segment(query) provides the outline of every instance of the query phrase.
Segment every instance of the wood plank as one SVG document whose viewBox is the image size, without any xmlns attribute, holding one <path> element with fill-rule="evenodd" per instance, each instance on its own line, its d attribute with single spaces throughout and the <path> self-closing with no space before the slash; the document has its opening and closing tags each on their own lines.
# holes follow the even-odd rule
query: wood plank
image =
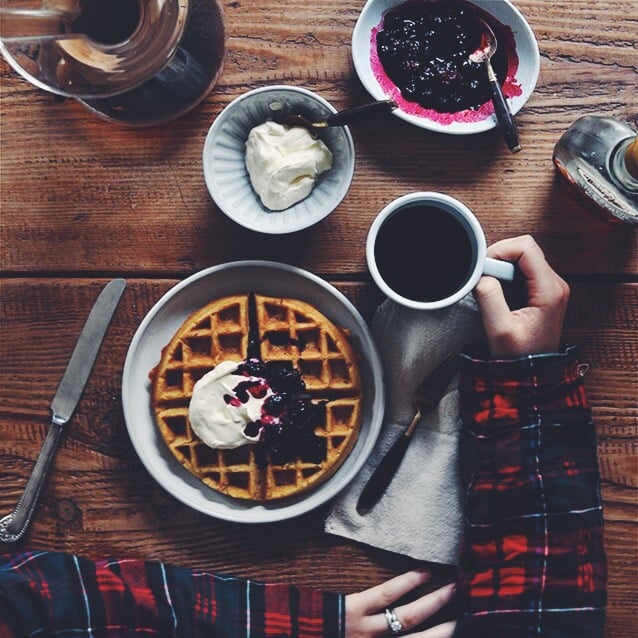
<svg viewBox="0 0 638 638">
<path fill-rule="evenodd" d="M 216 520 L 192 510 L 169 495 L 148 474 L 132 448 L 122 414 L 120 392 L 122 365 L 131 339 L 143 316 L 176 279 L 131 280 L 114 318 L 84 396 L 60 450 L 40 507 L 26 541 L 29 547 L 70 551 L 90 556 L 110 555 L 142 556 L 215 571 L 339 590 L 355 591 L 412 566 L 411 560 L 323 533 L 326 506 L 290 522 L 265 525 L 239 525 Z M 636 587 L 635 539 L 637 534 L 635 475 L 637 425 L 636 382 L 637 338 L 638 284 L 574 284 L 565 333 L 566 340 L 579 344 L 583 361 L 589 364 L 586 382 L 599 434 L 607 549 L 610 563 L 609 616 L 607 637 L 629 638 L 635 625 Z M 104 282 L 97 279 L 4 279 L 1 286 L 0 359 L 4 364 L 0 373 L 0 511 L 9 511 L 18 499 L 47 430 L 49 404 L 83 321 Z M 376 303 L 376 293 L 365 283 L 342 281 L 335 283 L 370 318 Z M 453 578 L 453 569 L 436 569 L 436 584 Z M 333 569 L 336 564 L 348 564 L 347 572 Z"/>
<path fill-rule="evenodd" d="M 205 188 L 200 157 L 208 126 L 230 101 L 250 89 L 269 84 L 294 84 L 313 89 L 341 109 L 369 99 L 353 70 L 349 41 L 363 1 L 224 2 L 228 50 L 219 84 L 201 105 L 185 117 L 161 127 L 133 130 L 100 121 L 74 100 L 61 99 L 31 86 L 0 59 L 0 485 L 0 511 L 9 511 L 19 497 L 47 431 L 50 402 L 88 311 L 107 278 L 126 275 L 130 283 L 112 324 L 83 399 L 62 446 L 40 508 L 24 546 L 94 555 L 142 556 L 215 571 L 347 591 L 361 589 L 412 566 L 411 560 L 323 533 L 325 506 L 290 523 L 248 526 L 211 519 L 178 502 L 153 481 L 133 450 L 122 415 L 120 392 L 122 367 L 131 338 L 148 309 L 177 281 L 202 268 L 239 259 L 270 259 L 300 266 L 333 281 L 370 320 L 380 298 L 367 273 L 364 251 L 366 232 L 377 212 L 390 200 L 411 190 L 440 190 L 460 198 L 474 210 L 485 227 L 488 242 L 523 233 L 534 234 L 554 267 L 573 285 L 564 338 L 580 347 L 580 360 L 589 365 L 585 380 L 597 428 L 610 577 L 607 638 L 633 638 L 638 632 L 637 502 L 638 472 L 638 233 L 626 226 L 608 223 L 558 176 L 550 159 L 555 142 L 578 116 L 601 113 L 635 124 L 638 68 L 635 0 L 589 1 L 515 0 L 537 35 L 541 56 L 541 76 L 531 100 L 517 117 L 524 151 L 512 157 L 496 132 L 469 137 L 443 136 L 416 129 L 395 118 L 361 122 L 351 127 L 358 157 L 351 191 L 334 213 L 311 229 L 288 236 L 261 236 L 237 226 L 217 210 Z M 452 569 L 436 569 L 435 584 L 454 578 Z"/>
<path fill-rule="evenodd" d="M 2 189 L 1 266 L 4 272 L 64 274 L 70 272 L 106 273 L 111 267 L 140 276 L 145 273 L 183 275 L 209 265 L 242 258 L 286 259 L 289 263 L 324 272 L 351 276 L 365 271 L 364 247 L 366 232 L 376 213 L 392 198 L 412 190 L 438 190 L 451 193 L 467 203 L 484 223 L 489 241 L 530 231 L 553 258 L 554 267 L 566 274 L 638 273 L 638 233 L 604 220 L 557 175 L 550 158 L 556 140 L 579 115 L 601 112 L 629 122 L 634 119 L 637 78 L 635 0 L 606 3 L 572 2 L 565 6 L 542 0 L 518 3 L 537 35 L 541 52 L 541 73 L 537 89 L 517 119 L 524 150 L 513 157 L 503 145 L 498 132 L 468 137 L 436 135 L 414 128 L 395 118 L 352 125 L 358 161 L 352 187 L 337 211 L 314 227 L 288 238 L 259 236 L 232 223 L 216 208 L 205 188 L 200 157 L 207 129 L 224 105 L 250 88 L 276 83 L 300 84 L 317 91 L 340 108 L 368 99 L 351 66 L 350 41 L 360 2 L 279 3 L 265 0 L 250 3 L 229 3 L 225 8 L 228 38 L 226 62 L 219 84 L 203 104 L 185 117 L 162 127 L 134 131 L 100 121 L 73 100 L 61 100 L 26 83 L 4 61 L 0 62 L 2 123 L 2 180 L 11 187 Z"/>
</svg>

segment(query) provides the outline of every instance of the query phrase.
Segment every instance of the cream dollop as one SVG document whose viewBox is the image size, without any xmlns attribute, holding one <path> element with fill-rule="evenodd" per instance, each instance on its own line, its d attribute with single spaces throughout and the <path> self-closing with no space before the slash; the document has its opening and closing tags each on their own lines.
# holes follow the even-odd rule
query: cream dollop
<svg viewBox="0 0 638 638">
<path fill-rule="evenodd" d="M 255 443 L 260 439 L 261 427 L 253 434 L 246 433 L 246 426 L 250 423 L 260 424 L 263 404 L 273 392 L 264 379 L 235 373 L 241 363 L 232 361 L 222 361 L 195 383 L 189 407 L 189 421 L 196 435 L 209 446 L 215 448 L 234 448 L 247 444 Z M 258 393 L 249 391 L 248 387 L 258 389 Z M 237 391 L 239 386 L 239 397 Z"/>
<path fill-rule="evenodd" d="M 267 121 L 251 130 L 247 139 L 245 161 L 252 185 L 259 196 L 264 206 L 273 211 L 283 210 L 302 200 L 310 194 L 320 174 L 332 168 L 333 154 L 323 141 L 313 138 L 308 130 L 298 126 L 288 127 L 272 121 Z"/>
</svg>

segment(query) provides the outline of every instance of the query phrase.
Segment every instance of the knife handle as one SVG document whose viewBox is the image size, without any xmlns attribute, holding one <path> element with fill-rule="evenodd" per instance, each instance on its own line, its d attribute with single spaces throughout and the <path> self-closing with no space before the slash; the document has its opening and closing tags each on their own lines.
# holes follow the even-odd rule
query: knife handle
<svg viewBox="0 0 638 638">
<path fill-rule="evenodd" d="M 389 485 L 399 466 L 407 448 L 410 438 L 409 434 L 403 433 L 393 444 L 377 466 L 368 480 L 364 488 L 359 497 L 356 508 L 358 513 L 362 515 L 366 513 L 376 504 L 387 487 Z"/>
<path fill-rule="evenodd" d="M 51 424 L 44 442 L 24 491 L 15 509 L 9 514 L 0 520 L 0 540 L 6 543 L 12 543 L 18 541 L 25 533 L 29 524 L 38 501 L 40 493 L 56 452 L 64 430 L 64 424 L 57 423 L 54 419 Z"/>
</svg>

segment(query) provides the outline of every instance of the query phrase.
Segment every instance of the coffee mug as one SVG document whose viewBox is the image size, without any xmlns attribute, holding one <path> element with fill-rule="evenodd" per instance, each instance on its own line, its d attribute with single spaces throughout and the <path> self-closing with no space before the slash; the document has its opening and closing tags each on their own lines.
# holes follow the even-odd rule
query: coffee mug
<svg viewBox="0 0 638 638">
<path fill-rule="evenodd" d="M 481 224 L 469 208 L 452 196 L 435 192 L 414 192 L 402 196 L 389 203 L 378 215 L 369 229 L 366 244 L 366 257 L 369 270 L 376 284 L 385 295 L 399 304 L 416 309 L 430 310 L 450 306 L 468 294 L 476 285 L 482 275 L 490 275 L 507 282 L 514 279 L 515 269 L 512 263 L 487 257 L 487 244 Z"/>
</svg>

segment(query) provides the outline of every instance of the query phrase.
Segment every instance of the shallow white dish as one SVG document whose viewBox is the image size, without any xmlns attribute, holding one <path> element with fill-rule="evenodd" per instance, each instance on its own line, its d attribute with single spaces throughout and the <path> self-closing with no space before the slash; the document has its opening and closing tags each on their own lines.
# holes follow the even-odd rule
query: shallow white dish
<svg viewBox="0 0 638 638">
<path fill-rule="evenodd" d="M 382 22 L 384 15 L 391 9 L 405 4 L 407 0 L 367 0 L 355 25 L 352 37 L 352 49 L 353 63 L 358 77 L 370 95 L 376 99 L 394 98 L 398 105 L 392 112 L 395 116 L 421 128 L 451 134 L 471 134 L 483 132 L 497 127 L 498 123 L 491 107 L 482 119 L 471 121 L 455 121 L 445 122 L 438 118 L 429 117 L 425 109 L 419 109 L 413 104 L 408 105 L 416 114 L 409 111 L 397 88 L 393 86 L 390 93 L 382 87 L 374 71 L 372 59 L 372 41 L 373 35 Z M 488 14 L 495 20 L 511 30 L 514 40 L 514 46 L 518 59 L 518 68 L 514 76 L 515 83 L 520 86 L 521 94 L 507 99 L 511 114 L 516 114 L 530 98 L 536 86 L 540 69 L 540 55 L 536 38 L 530 26 L 520 11 L 508 0 L 465 0 L 470 4 L 475 5 L 479 10 Z"/>
<path fill-rule="evenodd" d="M 207 133 L 203 151 L 203 171 L 209 193 L 222 212 L 242 226 L 261 233 L 278 234 L 295 232 L 315 224 L 330 214 L 341 202 L 348 192 L 354 172 L 355 160 L 354 142 L 347 126 L 328 127 L 319 133 L 319 137 L 333 153 L 333 165 L 328 171 L 320 175 L 312 191 L 305 199 L 282 211 L 271 211 L 265 207 L 251 185 L 245 162 L 245 144 L 251 129 L 278 114 L 282 115 L 296 113 L 303 115 L 312 121 L 321 120 L 337 110 L 320 95 L 301 87 L 274 85 L 252 90 L 233 100 L 217 117 Z"/>
<path fill-rule="evenodd" d="M 339 493 L 359 472 L 372 450 L 382 425 L 385 397 L 381 363 L 378 352 L 363 318 L 345 296 L 330 284 L 313 274 L 293 266 L 267 261 L 239 261 L 212 267 L 194 274 L 171 289 L 153 306 L 141 323 L 131 342 L 124 365 L 122 385 L 122 397 L 125 422 L 133 445 L 144 466 L 160 485 L 176 498 L 194 509 L 214 517 L 235 522 L 260 523 L 279 521 L 303 514 L 321 505 Z M 215 298 L 236 293 L 250 291 L 269 295 L 297 297 L 312 304 L 336 324 L 350 330 L 352 343 L 361 356 L 361 369 L 364 392 L 363 420 L 359 437 L 350 455 L 329 479 L 305 494 L 268 504 L 257 504 L 227 497 L 210 488 L 180 465 L 166 446 L 156 427 L 151 407 L 149 372 L 158 362 L 161 351 L 188 315 Z"/>
</svg>

